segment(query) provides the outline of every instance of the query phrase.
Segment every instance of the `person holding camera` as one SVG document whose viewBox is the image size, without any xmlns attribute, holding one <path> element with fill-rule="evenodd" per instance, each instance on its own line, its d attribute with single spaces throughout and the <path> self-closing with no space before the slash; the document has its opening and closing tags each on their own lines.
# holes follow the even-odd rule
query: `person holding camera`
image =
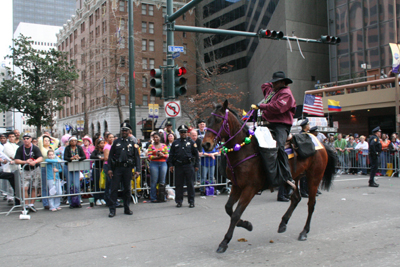
<svg viewBox="0 0 400 267">
<path fill-rule="evenodd" d="M 199 169 L 199 155 L 196 143 L 192 139 L 187 136 L 188 127 L 184 125 L 180 125 L 178 129 L 180 135 L 180 139 L 175 140 L 171 146 L 170 150 L 170 154 L 167 162 L 171 172 L 173 172 L 175 165 L 176 188 L 176 195 L 175 202 L 177 203 L 176 207 L 182 207 L 183 197 L 183 191 L 184 181 L 186 181 L 188 196 L 189 207 L 194 209 L 194 197 L 195 193 L 194 188 L 194 180 L 195 174 Z"/>
<path fill-rule="evenodd" d="M 132 171 L 135 167 L 135 177 L 139 176 L 139 171 L 141 168 L 139 151 L 138 150 L 139 146 L 131 139 L 129 137 L 129 131 L 133 128 L 127 123 L 125 122 L 121 124 L 121 137 L 114 141 L 108 156 L 108 163 L 109 167 L 108 174 L 111 180 L 111 193 L 109 209 L 110 210 L 109 217 L 111 218 L 115 216 L 115 213 L 117 201 L 118 189 L 121 182 L 123 186 L 123 192 L 124 214 L 129 215 L 133 214 L 129 207 L 131 196 L 131 189 Z"/>
<path fill-rule="evenodd" d="M 149 146 L 148 151 L 148 156 L 150 163 L 150 174 L 151 178 L 150 183 L 151 190 L 150 191 L 150 200 L 153 204 L 158 202 L 157 197 L 157 183 L 161 184 L 165 184 L 165 180 L 166 174 L 168 167 L 166 161 L 168 157 L 169 151 L 168 153 L 168 148 L 166 144 L 160 142 L 160 134 L 157 132 L 153 134 L 153 143 Z"/>
</svg>

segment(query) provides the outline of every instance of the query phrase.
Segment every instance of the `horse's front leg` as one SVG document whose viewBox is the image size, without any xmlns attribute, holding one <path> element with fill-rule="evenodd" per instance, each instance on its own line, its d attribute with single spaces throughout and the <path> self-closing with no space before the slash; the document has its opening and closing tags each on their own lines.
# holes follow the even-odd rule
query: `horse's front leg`
<svg viewBox="0 0 400 267">
<path fill-rule="evenodd" d="M 227 202 L 225 206 L 225 210 L 227 214 L 231 217 L 232 217 L 233 212 L 233 208 L 234 204 L 238 201 L 241 193 L 241 189 L 240 188 L 236 186 L 232 186 L 232 188 L 231 193 Z M 248 221 L 243 221 L 241 218 L 236 225 L 238 227 L 242 227 L 248 230 L 248 231 L 252 231 L 253 227 L 251 223 Z"/>
<path fill-rule="evenodd" d="M 293 212 L 301 200 L 301 198 L 298 185 L 299 183 L 300 178 L 296 176 L 295 180 L 296 184 L 296 188 L 293 193 L 291 197 L 291 201 L 290 205 L 288 209 L 282 218 L 281 222 L 278 229 L 278 233 L 282 233 L 286 231 L 287 227 L 287 224 Z"/>
<path fill-rule="evenodd" d="M 221 253 L 225 252 L 228 247 L 228 244 L 232 238 L 234 230 L 235 227 L 238 226 L 239 221 L 241 221 L 240 218 L 246 208 L 250 202 L 251 200 L 257 192 L 258 191 L 254 188 L 247 187 L 241 192 L 239 202 L 235 210 L 231 215 L 231 218 L 230 225 L 227 232 L 224 237 L 223 241 L 220 243 L 218 248 L 216 252 Z M 242 221 L 242 224 L 248 223 L 251 227 L 252 230 L 252 228 L 251 224 L 245 221 Z"/>
</svg>

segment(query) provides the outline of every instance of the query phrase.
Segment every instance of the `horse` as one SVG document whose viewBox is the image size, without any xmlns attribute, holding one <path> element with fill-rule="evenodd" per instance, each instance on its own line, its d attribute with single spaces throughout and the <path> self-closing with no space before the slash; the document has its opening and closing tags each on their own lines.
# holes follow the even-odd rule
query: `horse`
<svg viewBox="0 0 400 267">
<path fill-rule="evenodd" d="M 259 146 L 257 140 L 251 136 L 254 132 L 248 129 L 248 127 L 242 122 L 234 111 L 228 108 L 228 102 L 226 99 L 222 106 L 214 104 L 215 110 L 211 114 L 207 121 L 207 130 L 202 142 L 202 145 L 205 151 L 211 151 L 220 141 L 225 141 L 222 151 L 227 161 L 226 173 L 228 178 L 232 183 L 231 193 L 225 207 L 225 211 L 231 218 L 228 230 L 218 248 L 216 252 L 221 253 L 225 252 L 232 237 L 235 227 L 242 227 L 250 231 L 254 228 L 250 222 L 240 218 L 252 199 L 257 193 L 264 189 L 266 179 L 261 157 L 259 154 Z M 278 229 L 278 233 L 282 233 L 286 231 L 288 222 L 293 212 L 298 204 L 301 200 L 299 189 L 299 180 L 306 174 L 308 185 L 309 194 L 308 203 L 308 215 L 306 223 L 297 240 L 303 241 L 307 239 L 307 235 L 310 230 L 310 224 L 316 201 L 316 195 L 319 186 L 322 180 L 321 188 L 328 191 L 334 178 L 336 159 L 335 152 L 329 147 L 324 145 L 322 149 L 316 151 L 314 155 L 305 159 L 298 158 L 289 160 L 292 176 L 295 182 L 295 188 L 291 198 L 291 202 L 289 207 L 283 216 Z M 233 206 L 238 202 L 236 209 L 233 212 Z"/>
</svg>

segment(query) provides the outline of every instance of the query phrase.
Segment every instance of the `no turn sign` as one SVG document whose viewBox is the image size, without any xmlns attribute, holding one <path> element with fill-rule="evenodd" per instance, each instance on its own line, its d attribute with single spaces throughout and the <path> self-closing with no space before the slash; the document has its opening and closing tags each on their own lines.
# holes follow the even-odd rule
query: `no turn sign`
<svg viewBox="0 0 400 267">
<path fill-rule="evenodd" d="M 173 118 L 177 117 L 181 117 L 181 110 L 180 101 L 176 100 L 178 101 L 165 101 L 164 104 L 166 117 Z"/>
</svg>

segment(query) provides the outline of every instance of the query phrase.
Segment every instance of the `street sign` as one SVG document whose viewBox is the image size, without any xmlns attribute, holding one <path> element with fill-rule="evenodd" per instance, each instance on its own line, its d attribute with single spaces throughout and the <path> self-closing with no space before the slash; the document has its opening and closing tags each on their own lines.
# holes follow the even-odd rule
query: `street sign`
<svg viewBox="0 0 400 267">
<path fill-rule="evenodd" d="M 181 110 L 180 101 L 165 101 L 164 104 L 166 117 L 170 118 L 181 117 Z"/>
<path fill-rule="evenodd" d="M 174 59 L 180 56 L 180 52 L 176 52 L 172 54 L 172 58 Z"/>
<path fill-rule="evenodd" d="M 184 47 L 182 46 L 168 46 L 168 52 L 182 52 L 183 54 L 184 50 Z"/>
</svg>

